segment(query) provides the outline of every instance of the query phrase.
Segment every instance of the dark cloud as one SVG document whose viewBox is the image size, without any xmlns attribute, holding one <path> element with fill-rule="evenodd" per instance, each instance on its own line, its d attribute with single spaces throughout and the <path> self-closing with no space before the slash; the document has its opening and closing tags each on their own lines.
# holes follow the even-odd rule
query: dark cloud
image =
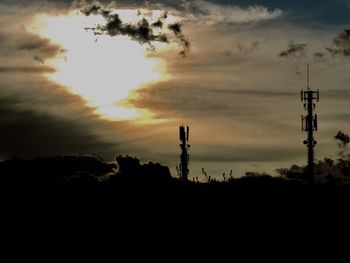
<svg viewBox="0 0 350 263">
<path fill-rule="evenodd" d="M 102 7 L 99 3 L 95 3 L 93 4 L 89 7 L 84 7 L 81 11 L 84 15 L 88 16 L 93 15 L 98 15 L 102 9 Z"/>
<path fill-rule="evenodd" d="M 320 52 L 315 52 L 313 55 L 314 60 L 317 61 L 321 62 L 325 60 L 326 58 L 325 54 Z"/>
<path fill-rule="evenodd" d="M 55 69 L 51 67 L 45 66 L 38 66 L 24 67 L 18 66 L 8 67 L 0 66 L 0 73 L 51 73 L 55 72 Z"/>
<path fill-rule="evenodd" d="M 23 103 L 26 103 L 25 98 L 22 99 L 17 96 L 10 95 L 5 97 L 0 97 L 0 130 L 0 157 L 5 158 L 10 158 L 15 156 L 24 157 L 30 157 L 78 153 L 113 152 L 115 146 L 105 142 L 91 131 L 91 127 L 81 121 L 74 124 L 71 120 L 62 118 L 49 113 L 34 111 L 36 110 L 25 109 Z"/>
<path fill-rule="evenodd" d="M 239 43 L 234 45 L 235 49 L 241 53 L 248 53 L 258 48 L 259 44 L 259 42 L 257 41 L 255 41 L 250 44 L 251 45 L 246 46 L 242 44 Z"/>
<path fill-rule="evenodd" d="M 247 54 L 252 52 L 258 48 L 259 44 L 258 40 L 253 42 L 247 45 L 245 44 L 240 43 L 236 43 L 233 45 L 233 49 L 227 50 L 222 53 L 225 56 L 229 57 L 235 54 Z"/>
<path fill-rule="evenodd" d="M 164 19 L 165 21 L 168 17 L 168 13 L 169 12 L 165 11 L 156 22 L 155 22 L 151 25 L 155 28 L 163 28 L 164 24 Z"/>
<path fill-rule="evenodd" d="M 333 39 L 333 47 L 326 47 L 326 50 L 334 57 L 338 56 L 343 57 L 350 57 L 350 28 L 346 29 L 344 29 L 343 32 L 339 33 L 337 37 Z"/>
<path fill-rule="evenodd" d="M 162 21 L 160 20 L 157 21 L 153 23 L 152 22 L 152 27 L 158 28 L 156 27 L 163 28 L 163 24 L 164 25 Z"/>
<path fill-rule="evenodd" d="M 169 81 L 165 84 L 163 83 L 152 85 L 149 89 L 145 89 L 138 91 L 140 97 L 136 100 L 129 100 L 132 104 L 139 108 L 145 108 L 150 110 L 156 114 L 159 118 L 172 118 L 175 116 L 183 116 L 199 118 L 201 117 L 228 118 L 237 119 L 242 118 L 246 120 L 251 119 L 258 118 L 262 121 L 264 114 L 269 115 L 273 107 L 266 107 L 266 103 L 268 103 L 272 100 L 277 102 L 283 99 L 293 98 L 296 93 L 290 92 L 262 90 L 258 91 L 252 90 L 235 89 L 213 88 L 212 83 L 199 83 L 195 84 L 178 81 Z M 266 119 L 264 124 L 268 125 Z M 258 121 L 254 119 L 254 124 Z"/>
<path fill-rule="evenodd" d="M 300 60 L 306 57 L 307 56 L 306 52 L 307 44 L 303 43 L 295 43 L 294 41 L 290 41 L 290 42 L 287 49 L 279 53 L 279 57 L 284 58 L 298 60 Z"/>
<path fill-rule="evenodd" d="M 154 34 L 151 26 L 148 21 L 144 18 L 135 25 L 129 24 L 124 24 L 120 19 L 118 14 L 115 14 L 108 17 L 108 21 L 106 25 L 98 27 L 96 33 L 102 33 L 104 32 L 111 36 L 123 35 L 127 35 L 133 40 L 137 41 L 142 44 L 150 44 L 155 41 L 160 42 L 168 43 L 168 36 L 165 34 Z"/>
<path fill-rule="evenodd" d="M 230 110 L 231 107 L 235 107 L 235 105 L 230 106 L 223 102 L 223 99 L 217 98 L 217 100 L 213 100 L 209 93 L 204 91 L 200 88 L 190 87 L 189 84 L 185 84 L 168 82 L 167 86 L 161 85 L 154 85 L 152 88 L 139 91 L 140 99 L 131 102 L 136 106 L 142 108 L 147 108 L 158 114 L 166 114 L 168 118 L 175 113 L 177 115 L 186 113 L 187 116 L 209 115 L 221 113 L 222 114 Z"/>
<path fill-rule="evenodd" d="M 181 34 L 181 24 L 177 23 L 175 23 L 168 26 L 168 27 L 173 33 L 177 35 L 180 34 Z"/>
<path fill-rule="evenodd" d="M 34 56 L 33 59 L 38 62 L 42 64 L 45 64 L 45 61 L 39 56 Z"/>
<path fill-rule="evenodd" d="M 260 91 L 256 90 L 241 90 L 237 89 L 233 90 L 217 89 L 216 88 L 215 92 L 222 93 L 234 94 L 241 95 L 245 95 L 258 96 L 262 98 L 271 97 L 276 97 L 278 98 L 289 97 L 291 98 L 295 96 L 295 92 L 281 91 L 276 91 L 264 90 Z"/>
<path fill-rule="evenodd" d="M 46 57 L 50 57 L 54 56 L 60 52 L 62 52 L 62 50 L 60 46 L 56 44 L 51 43 L 51 41 L 47 39 L 40 38 L 39 36 L 33 35 L 29 35 L 29 34 L 23 39 L 19 39 L 15 40 L 18 41 L 17 48 L 18 50 L 29 51 L 39 52 L 41 54 Z"/>
<path fill-rule="evenodd" d="M 226 50 L 222 52 L 222 55 L 226 57 L 228 57 L 232 56 L 232 52 L 230 50 Z"/>
<path fill-rule="evenodd" d="M 295 43 L 295 42 L 291 40 L 288 46 L 288 49 L 284 50 L 279 53 L 279 57 L 282 58 L 292 60 L 296 62 L 295 71 L 295 73 L 299 75 L 300 73 L 299 69 L 299 65 L 300 61 L 307 57 L 306 48 L 307 48 L 307 44 L 303 43 Z"/>
<path fill-rule="evenodd" d="M 190 42 L 182 32 L 182 25 L 179 23 L 168 24 L 166 30 L 165 26 L 168 22 L 166 20 L 168 16 L 166 11 L 161 15 L 156 22 L 152 22 L 150 14 L 145 14 L 139 13 L 140 20 L 135 23 L 125 23 L 121 20 L 119 15 L 106 7 L 103 7 L 100 3 L 89 6 L 84 8 L 80 11 L 87 16 L 92 15 L 101 15 L 106 19 L 106 24 L 102 25 L 98 25 L 95 27 L 89 27 L 84 29 L 88 30 L 92 30 L 96 36 L 104 34 L 112 36 L 116 36 L 120 35 L 124 36 L 128 36 L 133 40 L 138 42 L 141 44 L 149 44 L 153 50 L 154 48 L 152 44 L 154 42 L 160 42 L 164 43 L 175 42 L 182 48 L 181 55 L 185 56 L 189 50 L 190 46 Z"/>
<path fill-rule="evenodd" d="M 4 58 L 8 58 L 8 60 L 13 62 L 16 58 L 22 61 L 17 63 L 21 63 L 21 67 L 19 65 L 17 71 L 29 72 L 31 71 L 36 72 L 43 71 L 51 72 L 48 68 L 42 69 L 35 68 L 32 70 L 26 69 L 29 59 L 44 64 L 45 60 L 52 57 L 59 55 L 63 56 L 66 51 L 58 45 L 53 43 L 49 40 L 28 32 L 24 30 L 20 30 L 13 33 L 7 32 L 0 32 L 0 55 Z M 3 68 L 2 71 L 16 71 L 16 69 L 10 69 L 7 64 L 4 70 Z M 0 66 L 2 64 L 0 61 Z"/>
<path fill-rule="evenodd" d="M 183 50 L 179 53 L 183 56 L 187 56 L 186 55 L 190 48 L 190 42 L 182 32 L 182 25 L 179 23 L 175 23 L 168 26 L 168 28 L 174 33 L 176 37 L 175 39 L 177 43 L 181 46 Z"/>
</svg>

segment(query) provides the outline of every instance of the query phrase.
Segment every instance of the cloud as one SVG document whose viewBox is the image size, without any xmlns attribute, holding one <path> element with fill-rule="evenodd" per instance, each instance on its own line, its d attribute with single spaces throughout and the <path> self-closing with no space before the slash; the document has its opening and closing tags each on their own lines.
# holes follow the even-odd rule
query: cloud
<svg viewBox="0 0 350 263">
<path fill-rule="evenodd" d="M 303 59 L 307 57 L 307 51 L 306 53 L 307 44 L 303 43 L 295 43 L 295 42 L 291 40 L 289 43 L 288 47 L 286 50 L 282 51 L 279 53 L 279 57 L 282 58 L 292 60 L 296 62 L 295 71 L 295 73 L 299 75 L 301 74 L 299 70 L 299 64 Z"/>
<path fill-rule="evenodd" d="M 331 46 L 325 47 L 326 52 L 317 51 L 313 53 L 313 59 L 317 62 L 323 62 L 328 61 L 329 55 L 333 58 L 345 58 L 350 57 L 350 27 L 349 29 L 345 29 L 341 32 L 333 40 L 333 45 Z M 283 51 L 279 53 L 279 57 L 284 58 L 290 59 L 294 60 L 298 62 L 307 57 L 307 49 L 310 45 L 303 43 L 295 43 L 294 41 L 290 41 L 288 49 Z M 316 43 L 319 44 L 321 43 Z"/>
<path fill-rule="evenodd" d="M 39 62 L 41 65 L 45 65 L 45 60 L 59 55 L 63 56 L 66 51 L 63 48 L 47 39 L 38 36 L 28 32 L 23 28 L 7 32 L 3 31 L 0 31 L 0 56 L 2 59 L 0 62 L 0 72 L 16 72 L 39 73 L 51 73 L 55 71 L 54 69 L 47 66 L 38 67 L 37 65 L 33 65 L 33 61 Z"/>
<path fill-rule="evenodd" d="M 213 25 L 221 23 L 240 25 L 259 22 L 272 20 L 278 18 L 283 14 L 282 10 L 278 9 L 269 10 L 268 8 L 258 5 L 250 6 L 246 8 L 230 4 L 217 4 L 212 2 L 199 0 L 193 1 L 183 1 L 180 5 L 179 10 L 184 13 L 185 19 L 191 21 L 195 21 L 209 25 Z"/>
<path fill-rule="evenodd" d="M 236 43 L 234 44 L 232 49 L 227 50 L 222 53 L 224 56 L 228 56 L 229 57 L 236 54 L 248 54 L 252 52 L 258 48 L 259 44 L 259 42 L 257 41 L 255 41 L 251 43 L 247 45 L 248 44 Z"/>
<path fill-rule="evenodd" d="M 51 41 L 47 39 L 40 38 L 39 36 L 28 34 L 24 34 L 24 38 L 19 38 L 19 36 L 16 40 L 17 44 L 17 49 L 21 51 L 26 51 L 38 53 L 43 56 L 46 57 L 51 57 L 63 51 L 61 47 L 59 45 L 51 43 Z"/>
<path fill-rule="evenodd" d="M 295 43 L 295 42 L 291 40 L 289 43 L 288 47 L 289 48 L 279 53 L 279 57 L 283 58 L 296 60 L 300 60 L 306 57 L 307 56 L 306 51 L 307 44 L 303 43 Z"/>
<path fill-rule="evenodd" d="M 34 66 L 28 67 L 14 66 L 12 67 L 0 66 L 0 73 L 51 73 L 55 72 L 55 69 L 51 67 L 45 66 Z"/>
<path fill-rule="evenodd" d="M 36 61 L 37 61 L 42 64 L 45 64 L 45 61 L 39 56 L 35 56 L 32 58 Z"/>
<path fill-rule="evenodd" d="M 82 2 L 81 2 L 80 6 L 81 10 L 82 13 L 87 16 L 94 15 L 98 15 L 102 11 L 103 14 L 108 15 L 109 15 L 110 12 L 108 10 L 104 11 L 103 8 L 99 2 L 94 3 L 90 6 L 87 6 L 87 4 Z M 76 7 L 80 8 L 79 7 L 79 3 L 75 3 L 78 5 Z M 107 13 L 104 13 L 105 12 Z"/>
<path fill-rule="evenodd" d="M 102 15 L 106 21 L 106 24 L 97 26 L 92 28 L 84 28 L 93 31 L 95 35 L 101 35 L 105 34 L 113 37 L 118 35 L 127 36 L 141 44 L 149 44 L 153 50 L 154 49 L 153 42 L 157 42 L 166 43 L 175 42 L 182 48 L 181 55 L 185 56 L 190 47 L 190 43 L 186 36 L 182 32 L 182 25 L 178 22 L 169 23 L 167 20 L 168 16 L 166 10 L 158 17 L 156 21 L 152 21 L 154 18 L 151 10 L 145 13 L 138 11 L 138 20 L 131 22 L 123 22 L 119 14 L 109 7 L 104 7 L 98 2 L 84 8 L 80 11 L 87 16 L 94 15 Z"/>
<path fill-rule="evenodd" d="M 332 47 L 327 47 L 326 50 L 334 57 L 340 56 L 341 57 L 350 57 L 350 28 L 346 29 L 344 29 L 343 32 L 339 33 L 337 37 L 334 38 Z"/>
<path fill-rule="evenodd" d="M 325 61 L 326 57 L 324 53 L 320 52 L 315 52 L 313 55 L 314 60 L 320 62 Z"/>
<path fill-rule="evenodd" d="M 0 115 L 2 120 L 0 124 L 0 141 L 1 145 L 0 154 L 0 158 L 10 158 L 15 156 L 26 157 L 46 156 L 60 154 L 83 153 L 92 153 L 98 151 L 106 152 L 113 150 L 113 144 L 105 143 L 100 138 L 92 133 L 89 125 L 83 124 L 83 121 L 74 125 L 69 119 L 63 119 L 50 113 L 39 112 L 35 110 L 26 109 L 24 103 L 20 98 L 9 95 L 0 99 Z M 43 107 L 42 103 L 41 105 L 36 107 Z"/>
<path fill-rule="evenodd" d="M 212 121 L 217 122 L 217 125 L 232 129 L 236 132 L 245 132 L 255 125 L 261 124 L 260 131 L 260 135 L 271 136 L 277 132 L 286 131 L 291 128 L 290 123 L 279 120 L 278 115 L 274 115 L 282 101 L 292 101 L 296 93 L 284 91 L 268 90 L 255 90 L 251 87 L 223 87 L 216 87 L 211 83 L 183 82 L 178 80 L 152 85 L 147 89 L 139 90 L 139 99 L 129 101 L 137 107 L 151 110 L 154 114 L 155 118 L 164 119 L 178 118 L 178 116 L 184 116 L 188 119 L 204 122 L 196 124 L 207 130 L 205 124 L 212 129 Z M 222 122 L 225 122 L 224 126 Z"/>
<path fill-rule="evenodd" d="M 168 24 L 168 29 L 173 32 L 176 37 L 176 42 L 181 46 L 183 50 L 179 53 L 184 56 L 185 56 L 188 51 L 189 51 L 190 47 L 190 43 L 188 39 L 182 32 L 182 25 L 179 23 L 174 23 L 169 25 Z"/>
<path fill-rule="evenodd" d="M 259 42 L 257 41 L 255 41 L 250 44 L 251 45 L 246 46 L 242 44 L 236 44 L 235 47 L 239 52 L 244 53 L 248 53 L 254 50 L 259 47 Z"/>
<path fill-rule="evenodd" d="M 189 83 L 171 82 L 167 82 L 166 86 L 162 83 L 152 86 L 150 89 L 140 90 L 140 98 L 131 102 L 137 107 L 150 109 L 154 112 L 169 115 L 176 113 L 176 115 L 186 113 L 187 116 L 191 115 L 195 116 L 200 115 L 225 114 L 231 107 L 224 103 L 222 99 L 218 100 L 213 100 L 208 91 L 204 91 L 199 87 L 191 87 Z"/>
<path fill-rule="evenodd" d="M 229 162 L 233 163 L 238 162 L 270 162 L 287 161 L 291 159 L 300 155 L 300 151 L 295 147 L 291 147 L 287 150 L 283 149 L 276 145 L 272 146 L 247 145 L 245 146 L 239 145 L 233 146 L 217 145 L 216 147 L 212 147 L 212 149 L 205 152 L 198 153 L 194 156 L 191 156 L 193 160 L 204 162 Z"/>
</svg>

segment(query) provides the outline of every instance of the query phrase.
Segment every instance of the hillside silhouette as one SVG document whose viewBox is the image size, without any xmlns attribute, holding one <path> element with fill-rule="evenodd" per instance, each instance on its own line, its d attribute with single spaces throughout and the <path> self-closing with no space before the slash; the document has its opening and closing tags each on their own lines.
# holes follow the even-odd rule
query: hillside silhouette
<svg viewBox="0 0 350 263">
<path fill-rule="evenodd" d="M 59 193 L 61 189 L 75 189 L 77 194 L 81 191 L 114 194 L 132 193 L 136 195 L 150 194 L 149 195 L 161 193 L 170 196 L 180 194 L 191 196 L 213 196 L 213 198 L 220 196 L 232 197 L 236 195 L 266 195 L 310 194 L 324 191 L 337 192 L 347 192 L 350 188 L 350 159 L 340 158 L 336 160 L 326 159 L 315 164 L 316 183 L 311 183 L 305 180 L 307 168 L 294 165 L 287 169 L 278 169 L 280 176 L 274 177 L 267 174 L 248 173 L 240 178 L 229 177 L 224 180 L 220 180 L 210 177 L 201 182 L 196 180 L 184 182 L 177 178 L 171 176 L 169 168 L 158 163 L 143 163 L 136 157 L 117 155 L 114 162 L 108 162 L 97 156 L 71 156 L 39 158 L 30 160 L 18 158 L 0 162 L 1 185 L 5 187 L 19 188 L 23 191 L 31 189 L 40 190 L 56 189 Z"/>
<path fill-rule="evenodd" d="M 301 220 L 308 217 L 312 226 L 316 222 L 325 222 L 328 215 L 338 221 L 346 218 L 350 196 L 350 185 L 342 182 L 338 176 L 326 176 L 327 180 L 317 183 L 311 183 L 301 180 L 303 169 L 295 171 L 295 167 L 283 170 L 283 175 L 275 177 L 266 174 L 248 173 L 241 178 L 228 178 L 224 181 L 212 180 L 203 182 L 189 181 L 185 182 L 171 176 L 168 167 L 155 163 L 143 163 L 135 157 L 117 155 L 115 162 L 107 162 L 96 156 L 73 156 L 32 159 L 34 160 L 16 159 L 0 162 L 0 206 L 4 215 L 9 216 L 11 223 L 23 224 L 23 220 L 38 225 L 49 222 L 56 222 L 50 227 L 63 226 L 74 229 L 76 225 L 87 225 L 87 231 L 93 226 L 97 228 L 107 222 L 121 230 L 126 226 L 138 229 L 148 229 L 152 232 L 153 227 L 165 226 L 169 227 L 199 225 L 206 229 L 216 229 L 216 223 L 224 224 L 225 228 L 238 229 L 242 223 L 259 230 L 262 222 L 272 225 L 278 224 L 282 227 L 288 222 L 299 225 L 306 224 Z M 350 162 L 343 160 L 328 166 L 339 170 L 344 165 L 349 168 Z"/>
</svg>

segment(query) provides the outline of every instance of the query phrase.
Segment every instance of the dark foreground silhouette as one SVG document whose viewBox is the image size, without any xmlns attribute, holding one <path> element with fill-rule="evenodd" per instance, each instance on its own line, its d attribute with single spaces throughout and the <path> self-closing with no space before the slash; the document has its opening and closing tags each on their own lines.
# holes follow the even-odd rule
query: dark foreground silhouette
<svg viewBox="0 0 350 263">
<path fill-rule="evenodd" d="M 250 173 L 239 179 L 229 178 L 221 182 L 212 179 L 205 183 L 185 182 L 171 176 L 168 168 L 156 163 L 142 163 L 136 158 L 118 155 L 115 162 L 107 162 L 96 156 L 68 156 L 66 157 L 40 158 L 32 160 L 16 159 L 0 162 L 0 207 L 2 214 L 3 226 L 15 224 L 16 228 L 35 231 L 45 225 L 52 229 L 70 229 L 69 233 L 76 231 L 77 227 L 87 234 L 93 228 L 99 229 L 105 225 L 109 226 L 105 233 L 109 233 L 112 226 L 121 231 L 137 231 L 149 230 L 151 236 L 154 229 L 169 229 L 196 226 L 204 234 L 209 229 L 215 230 L 219 226 L 229 229 L 246 232 L 241 226 L 248 226 L 249 231 L 262 230 L 269 232 L 269 226 L 292 230 L 291 226 L 303 226 L 316 228 L 316 225 L 330 225 L 327 218 L 331 217 L 337 226 L 340 222 L 347 224 L 350 195 L 350 187 L 346 184 L 340 184 L 338 180 L 327 180 L 322 183 L 311 184 L 300 180 L 302 170 L 293 168 L 282 170 L 287 176 L 275 177 Z"/>
<path fill-rule="evenodd" d="M 255 246 L 272 242 L 282 243 L 293 235 L 299 247 L 304 233 L 309 234 L 311 230 L 322 235 L 328 231 L 341 233 L 348 222 L 349 186 L 332 183 L 318 184 L 310 184 L 294 178 L 276 178 L 266 175 L 249 174 L 241 179 L 228 178 L 225 182 L 212 181 L 203 183 L 183 182 L 171 176 L 168 168 L 156 163 L 142 164 L 138 159 L 125 156 L 117 156 L 116 162 L 109 163 L 96 156 L 68 156 L 66 157 L 42 158 L 31 160 L 15 159 L 0 163 L 0 205 L 2 228 L 10 232 L 8 236 L 14 238 L 17 245 L 20 241 L 27 247 L 37 239 L 46 246 L 57 249 L 54 256 L 63 254 L 68 243 L 74 249 L 84 243 L 83 253 L 87 253 L 86 241 L 95 250 L 96 245 L 112 242 L 116 240 L 132 248 L 134 253 L 144 255 L 137 249 L 140 245 L 148 251 L 159 253 L 162 245 L 169 247 L 169 241 L 183 243 L 187 241 L 190 248 L 199 241 L 205 242 L 204 248 L 220 241 L 232 247 L 231 241 L 243 242 L 250 250 Z M 110 251 L 119 255 L 123 249 L 114 245 Z M 170 246 L 170 255 L 178 253 L 176 246 Z M 272 231 L 276 231 L 280 234 L 273 238 Z"/>
<path fill-rule="evenodd" d="M 157 163 L 141 163 L 139 159 L 127 156 L 118 155 L 115 162 L 107 162 L 97 156 L 73 156 L 46 158 L 40 158 L 31 160 L 19 159 L 4 161 L 0 163 L 1 187 L 3 192 L 10 191 L 30 197 L 36 195 L 45 198 L 71 199 L 78 198 L 114 199 L 128 201 L 135 199 L 141 201 L 154 198 L 156 202 L 168 200 L 189 200 L 198 201 L 197 205 L 210 202 L 223 203 L 227 202 L 236 203 L 238 198 L 243 198 L 258 201 L 266 199 L 276 200 L 280 197 L 291 198 L 296 201 L 308 197 L 312 199 L 322 198 L 326 196 L 331 197 L 350 194 L 350 162 L 342 159 L 335 161 L 327 159 L 317 164 L 314 170 L 319 174 L 315 183 L 304 182 L 305 174 L 305 168 L 294 165 L 289 169 L 279 169 L 281 177 L 274 177 L 264 174 L 247 173 L 244 177 L 237 179 L 232 177 L 219 181 L 209 178 L 208 182 L 183 182 L 176 178 L 172 177 L 168 168 Z"/>
</svg>

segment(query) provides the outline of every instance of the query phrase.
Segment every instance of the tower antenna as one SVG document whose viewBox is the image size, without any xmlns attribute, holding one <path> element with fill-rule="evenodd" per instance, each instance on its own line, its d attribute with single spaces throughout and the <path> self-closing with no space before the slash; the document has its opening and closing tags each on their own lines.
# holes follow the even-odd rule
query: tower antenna
<svg viewBox="0 0 350 263">
<path fill-rule="evenodd" d="M 318 121 L 317 114 L 314 114 L 316 108 L 316 104 L 319 100 L 319 91 L 314 91 L 310 88 L 309 83 L 310 79 L 309 74 L 309 63 L 307 66 L 307 90 L 301 90 L 301 100 L 304 104 L 304 108 L 307 112 L 307 116 L 303 115 L 301 116 L 302 126 L 302 131 L 307 132 L 307 139 L 303 143 L 307 146 L 308 152 L 308 157 L 307 176 L 309 181 L 312 182 L 314 181 L 314 149 L 317 143 L 314 139 L 314 131 L 318 131 Z"/>
<path fill-rule="evenodd" d="M 190 148 L 190 145 L 188 144 L 189 138 L 189 126 L 180 125 L 179 130 L 179 134 L 181 143 L 180 145 L 181 151 L 180 160 L 181 162 L 179 167 L 177 167 L 177 170 L 181 180 L 184 181 L 188 181 L 189 167 L 188 169 L 189 160 L 189 156 L 188 152 Z"/>
<path fill-rule="evenodd" d="M 309 64 L 307 64 L 307 90 L 311 89 L 310 88 L 309 84 L 310 78 Z"/>
</svg>

